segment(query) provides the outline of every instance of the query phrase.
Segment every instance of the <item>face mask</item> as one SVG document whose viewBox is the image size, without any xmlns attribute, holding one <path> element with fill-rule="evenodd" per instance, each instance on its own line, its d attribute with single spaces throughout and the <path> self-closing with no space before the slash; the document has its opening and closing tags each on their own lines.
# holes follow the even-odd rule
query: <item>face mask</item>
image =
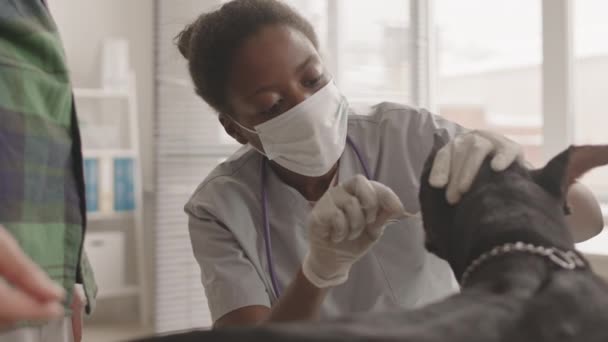
<svg viewBox="0 0 608 342">
<path fill-rule="evenodd" d="M 348 104 L 333 82 L 331 81 L 311 96 L 286 112 L 276 117 L 256 126 L 254 130 L 249 129 L 234 121 L 245 130 L 258 135 L 268 159 L 291 171 L 305 176 L 316 177 L 324 175 L 333 167 L 340 157 L 344 149 L 346 140 L 348 112 Z"/>
</svg>

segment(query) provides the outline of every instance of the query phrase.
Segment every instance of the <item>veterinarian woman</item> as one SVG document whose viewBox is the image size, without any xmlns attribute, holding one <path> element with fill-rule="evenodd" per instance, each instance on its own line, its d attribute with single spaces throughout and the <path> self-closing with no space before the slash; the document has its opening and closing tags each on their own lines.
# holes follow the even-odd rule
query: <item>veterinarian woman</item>
<svg viewBox="0 0 608 342">
<path fill-rule="evenodd" d="M 184 30 L 177 39 L 179 50 L 187 58 L 196 93 L 215 109 L 226 132 L 244 146 L 205 179 L 186 206 L 193 249 L 202 271 L 202 279 L 215 326 L 256 324 L 267 321 L 284 321 L 322 318 L 357 312 L 414 308 L 457 291 L 457 284 L 447 264 L 425 251 L 421 220 L 408 214 L 419 211 L 417 196 L 423 163 L 432 146 L 433 134 L 440 134 L 452 141 L 435 159 L 430 181 L 436 187 L 447 187 L 447 200 L 454 204 L 468 188 L 484 158 L 493 154 L 492 167 L 498 172 L 521 157 L 521 147 L 503 137 L 485 132 L 471 132 L 422 110 L 391 103 L 381 103 L 364 112 L 354 112 L 333 81 L 318 53 L 318 40 L 310 24 L 285 4 L 274 0 L 237 0 L 225 4 L 220 10 L 202 15 Z M 578 191 L 570 207 L 587 219 L 584 226 L 596 230 L 603 224 L 596 203 L 583 189 Z"/>
</svg>

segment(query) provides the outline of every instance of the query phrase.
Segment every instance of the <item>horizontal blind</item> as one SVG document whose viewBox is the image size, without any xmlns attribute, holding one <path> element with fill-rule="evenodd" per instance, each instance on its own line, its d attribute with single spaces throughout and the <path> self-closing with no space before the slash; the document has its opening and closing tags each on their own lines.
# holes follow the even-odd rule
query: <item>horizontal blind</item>
<svg viewBox="0 0 608 342">
<path fill-rule="evenodd" d="M 196 187 L 219 162 L 231 154 L 237 147 L 226 138 L 214 112 L 194 93 L 185 62 L 173 42 L 174 37 L 199 14 L 219 6 L 219 0 L 156 0 L 156 12 L 155 52 L 156 56 L 156 137 L 157 145 L 156 160 L 157 164 L 156 260 L 155 326 L 158 333 L 195 328 L 208 327 L 211 323 L 207 302 L 201 282 L 199 267 L 193 255 L 187 225 L 187 216 L 182 209 Z"/>
</svg>

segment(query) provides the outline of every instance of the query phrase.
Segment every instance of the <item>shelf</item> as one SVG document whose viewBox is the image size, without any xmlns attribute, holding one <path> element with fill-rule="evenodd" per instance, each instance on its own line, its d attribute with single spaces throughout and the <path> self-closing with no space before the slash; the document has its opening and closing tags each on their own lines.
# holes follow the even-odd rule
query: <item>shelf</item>
<svg viewBox="0 0 608 342">
<path fill-rule="evenodd" d="M 128 91 L 110 90 L 99 88 L 74 88 L 73 92 L 75 97 L 83 98 L 100 99 L 125 99 L 129 97 Z"/>
<path fill-rule="evenodd" d="M 132 158 L 135 210 L 115 212 L 87 212 L 88 219 L 92 226 L 103 232 L 107 230 L 118 230 L 122 233 L 132 229 L 133 239 L 125 240 L 125 248 L 135 251 L 135 270 L 137 279 L 133 279 L 133 283 L 125 284 L 116 283 L 117 288 L 100 288 L 99 298 L 109 298 L 138 297 L 139 317 L 141 324 L 147 324 L 150 316 L 150 310 L 148 300 L 149 289 L 146 273 L 146 254 L 142 212 L 142 192 L 141 185 L 142 166 L 140 162 L 141 155 L 139 137 L 139 128 L 138 106 L 135 75 L 133 71 L 129 71 L 128 81 L 124 89 L 98 87 L 90 88 L 76 88 L 72 91 L 77 101 L 86 101 L 88 105 L 103 105 L 105 101 L 113 105 L 119 104 L 124 110 L 125 116 L 116 123 L 101 129 L 92 123 L 88 126 L 82 125 L 83 133 L 87 130 L 92 130 L 100 136 L 101 143 L 85 145 L 83 152 L 84 157 L 98 160 L 96 174 L 90 177 L 98 177 L 97 185 L 98 189 L 110 189 L 114 186 L 112 165 L 116 158 Z M 97 262 L 103 264 L 106 255 L 97 255 L 95 260 L 91 259 L 91 263 Z M 104 129 L 118 129 L 120 133 L 118 137 L 111 138 L 116 135 L 114 131 L 109 134 L 104 133 Z M 100 197 L 98 202 L 99 208 L 107 209 L 102 200 L 103 193 L 98 191 Z M 90 146 L 105 146 L 109 147 L 118 146 L 117 148 L 86 148 Z M 124 133 L 128 145 L 120 143 Z M 105 140 L 109 144 L 102 144 Z M 107 206 L 108 210 L 114 206 Z"/>
<path fill-rule="evenodd" d="M 131 149 L 83 149 L 83 156 L 86 158 L 114 157 L 136 157 L 137 155 L 135 151 Z"/>
<path fill-rule="evenodd" d="M 139 294 L 139 287 L 134 285 L 126 286 L 122 288 L 113 289 L 107 290 L 100 289 L 97 295 L 97 299 L 113 298 L 133 296 Z"/>
<path fill-rule="evenodd" d="M 90 222 L 91 221 L 114 220 L 132 218 L 134 215 L 134 211 L 124 211 L 122 212 L 112 212 L 108 213 L 102 212 L 87 212 L 87 218 Z"/>
<path fill-rule="evenodd" d="M 214 157 L 212 156 L 226 157 L 231 155 L 241 148 L 243 148 L 243 146 L 236 144 L 211 144 L 189 145 L 185 146 L 179 142 L 174 144 L 166 144 L 162 146 L 157 146 L 157 150 L 159 154 L 168 155 L 195 156 Z"/>
</svg>

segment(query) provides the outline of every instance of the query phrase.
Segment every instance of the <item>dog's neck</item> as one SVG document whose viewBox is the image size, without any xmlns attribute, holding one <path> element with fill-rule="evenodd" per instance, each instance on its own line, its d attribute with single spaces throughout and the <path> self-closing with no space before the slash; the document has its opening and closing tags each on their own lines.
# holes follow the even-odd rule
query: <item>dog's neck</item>
<svg viewBox="0 0 608 342">
<path fill-rule="evenodd" d="M 522 242 L 545 247 L 556 247 L 562 250 L 570 250 L 574 248 L 573 240 L 571 236 L 561 207 L 541 200 L 532 202 L 518 192 L 501 194 L 501 198 L 495 195 L 491 196 L 483 194 L 483 198 L 478 198 L 475 193 L 467 197 L 456 207 L 451 208 L 451 215 L 452 221 L 448 239 L 449 243 L 443 245 L 449 250 L 445 255 L 457 277 L 461 277 L 466 268 L 479 256 L 495 247 L 508 243 Z"/>
<path fill-rule="evenodd" d="M 516 297 L 527 298 L 534 295 L 550 275 L 553 269 L 546 259 L 541 256 L 517 252 L 494 257 L 479 266 L 470 276 L 463 291 L 481 291 L 498 295 L 503 295 L 508 294 Z"/>
<path fill-rule="evenodd" d="M 518 296 L 531 296 L 538 290 L 555 269 L 547 257 L 519 251 L 513 251 L 503 255 L 492 257 L 479 266 L 469 277 L 466 288 L 475 289 L 482 289 L 487 292 L 499 294 L 509 293 Z M 487 253 L 495 247 L 518 242 L 549 248 L 557 248 L 561 250 L 573 250 L 574 246 L 569 240 L 567 236 L 559 233 L 567 230 L 565 222 L 557 220 L 550 223 L 544 222 L 543 218 L 537 219 L 528 218 L 524 220 L 530 224 L 518 228 L 516 223 L 508 222 L 511 226 L 504 230 L 493 234 L 483 234 L 484 230 L 489 232 L 500 223 L 488 224 L 479 224 L 477 233 L 468 236 L 477 236 L 475 240 L 470 242 L 470 252 L 462 264 L 466 268 L 483 254 Z M 456 276 L 462 277 L 464 270 L 461 266 Z"/>
<path fill-rule="evenodd" d="M 508 206 L 503 210 L 480 215 L 471 215 L 471 209 L 467 203 L 463 203 L 464 205 L 456 210 L 454 218 L 454 231 L 460 233 L 452 235 L 452 250 L 450 263 L 459 281 L 467 267 L 483 254 L 498 246 L 519 242 L 549 248 L 557 248 L 561 250 L 573 250 L 574 246 L 564 216 L 558 211 L 547 210 L 539 208 L 533 203 L 527 206 L 522 206 L 518 204 Z M 499 291 L 514 291 L 533 294 L 551 272 L 553 268 L 545 257 L 521 252 L 512 252 L 499 257 L 493 257 L 478 268 L 470 278 L 470 285 L 484 288 L 493 292 Z"/>
</svg>

